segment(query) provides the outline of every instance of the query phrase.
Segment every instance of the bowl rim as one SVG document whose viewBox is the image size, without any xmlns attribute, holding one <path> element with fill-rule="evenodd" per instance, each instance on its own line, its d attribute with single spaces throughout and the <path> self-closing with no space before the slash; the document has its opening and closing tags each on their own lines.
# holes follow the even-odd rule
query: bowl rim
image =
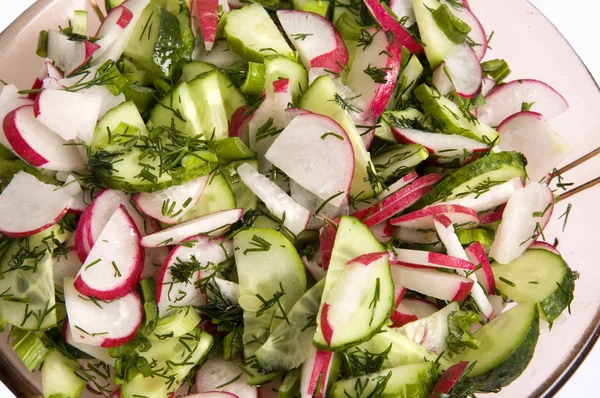
<svg viewBox="0 0 600 398">
<path fill-rule="evenodd" d="M 530 397 L 553 397 L 561 390 L 580 367 L 596 344 L 600 339 L 600 306 L 594 317 L 584 332 L 581 339 L 573 346 L 566 360 L 548 377 L 547 381 L 534 390 Z M 37 390 L 8 360 L 0 350 L 0 380 L 13 394 L 28 397 L 39 397 Z M 21 30 L 20 26 L 30 20 L 44 9 L 61 0 L 37 0 L 6 27 L 4 31 L 0 32 L 0 46 L 8 38 L 15 36 L 17 32 Z M 600 91 L 600 86 L 587 66 L 573 47 L 552 21 L 545 16 L 535 5 L 528 0 L 524 0 L 547 21 L 566 43 L 574 55 L 580 62 L 595 85 L 597 90 Z M 87 0 L 88 4 L 96 3 L 95 0 Z"/>
</svg>

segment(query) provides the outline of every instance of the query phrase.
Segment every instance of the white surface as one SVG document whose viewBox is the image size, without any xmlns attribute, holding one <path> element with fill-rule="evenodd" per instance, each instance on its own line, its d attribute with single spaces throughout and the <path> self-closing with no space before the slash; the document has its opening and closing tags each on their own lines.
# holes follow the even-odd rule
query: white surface
<svg viewBox="0 0 600 398">
<path fill-rule="evenodd" d="M 600 56 L 597 49 L 596 34 L 592 31 L 597 24 L 596 18 L 600 13 L 600 2 L 589 0 L 570 0 L 567 7 L 564 0 L 529 0 L 534 4 L 554 23 L 572 45 L 581 57 L 598 82 L 600 79 Z M 585 396 L 591 396 L 590 392 L 597 391 L 597 384 L 600 378 L 598 371 L 600 367 L 600 345 L 597 345 L 577 372 L 559 393 L 557 398 L 567 398 Z M 0 32 L 24 10 L 30 5 L 34 3 L 34 0 L 23 0 L 13 1 L 3 0 L 0 9 Z M 13 397 L 4 386 L 0 384 L 0 398 L 8 398 Z"/>
</svg>

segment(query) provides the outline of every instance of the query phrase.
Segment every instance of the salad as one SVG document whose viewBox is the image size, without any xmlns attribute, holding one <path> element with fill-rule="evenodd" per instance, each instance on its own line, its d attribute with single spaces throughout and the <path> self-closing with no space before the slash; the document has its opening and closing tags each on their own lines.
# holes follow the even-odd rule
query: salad
<svg viewBox="0 0 600 398">
<path fill-rule="evenodd" d="M 471 397 L 480 392 L 498 392 L 520 376 L 533 356 L 540 330 L 551 326 L 570 307 L 578 274 L 569 268 L 554 244 L 545 242 L 544 230 L 553 213 L 557 190 L 567 185 L 555 168 L 572 150 L 547 122 L 569 108 L 562 95 L 536 79 L 509 80 L 510 68 L 504 59 L 483 60 L 493 34 L 485 31 L 465 0 L 255 0 L 106 0 L 107 15 L 95 8 L 102 22 L 96 33 L 89 28 L 87 11 L 75 11 L 61 28 L 40 32 L 37 53 L 44 62 L 30 90 L 5 83 L 0 95 L 0 324 L 15 351 L 29 372 L 41 372 L 44 397 L 76 398 L 89 392 L 107 397 L 283 397 Z"/>
</svg>

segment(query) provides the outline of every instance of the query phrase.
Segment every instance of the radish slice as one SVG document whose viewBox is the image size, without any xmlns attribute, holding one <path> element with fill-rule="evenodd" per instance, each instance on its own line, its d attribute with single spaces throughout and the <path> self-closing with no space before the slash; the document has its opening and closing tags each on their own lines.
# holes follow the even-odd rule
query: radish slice
<svg viewBox="0 0 600 398">
<path fill-rule="evenodd" d="M 572 151 L 572 147 L 558 134 L 554 130 L 541 114 L 533 112 L 526 111 L 514 114 L 501 123 L 497 130 L 500 134 L 500 148 L 504 151 L 516 151 L 522 153 L 527 159 L 526 171 L 529 178 L 533 181 L 540 181 L 566 158 Z"/>
<path fill-rule="evenodd" d="M 532 104 L 530 109 L 543 115 L 546 120 L 550 120 L 566 111 L 569 107 L 567 101 L 554 89 L 545 83 L 532 79 L 520 79 L 495 87 L 486 97 L 486 103 L 477 109 L 478 119 L 483 123 L 493 126 L 497 126 L 503 121 L 510 116 L 521 111 L 523 103 Z"/>
<path fill-rule="evenodd" d="M 290 195 L 294 201 L 311 212 L 311 217 L 306 229 L 311 230 L 319 229 L 323 226 L 324 222 L 322 218 L 330 219 L 334 219 L 347 212 L 347 199 L 338 207 L 332 205 L 328 202 L 326 202 L 313 193 L 307 190 L 290 178 Z M 319 212 L 315 215 L 318 210 Z"/>
<path fill-rule="evenodd" d="M 88 206 L 86 202 L 86 195 L 89 202 L 89 193 L 88 195 L 82 190 L 81 186 L 78 181 L 75 177 L 69 174 L 65 181 L 64 185 L 60 188 L 63 190 L 74 199 L 69 207 L 69 212 L 71 212 L 78 215 L 83 213 Z"/>
<path fill-rule="evenodd" d="M 102 102 L 102 97 L 97 95 L 74 92 L 52 89 L 44 89 L 38 95 L 35 102 L 34 112 L 37 119 L 47 127 L 56 133 L 65 140 L 72 140 L 78 138 L 85 142 L 90 142 L 94 132 L 98 118 Z M 77 112 L 72 111 L 75 105 L 77 108 Z"/>
<path fill-rule="evenodd" d="M 174 186 L 158 191 L 150 193 L 142 192 L 134 195 L 133 200 L 138 209 L 143 213 L 161 222 L 168 224 L 174 224 L 184 216 L 199 200 L 209 180 L 209 175 L 198 178 L 179 185 Z"/>
<path fill-rule="evenodd" d="M 446 95 L 456 90 L 450 79 L 444 62 L 440 63 L 433 71 L 432 80 L 432 84 L 437 90 L 442 95 Z"/>
<path fill-rule="evenodd" d="M 538 249 L 545 250 L 560 256 L 561 255 L 559 251 L 555 247 L 550 244 L 546 242 L 540 241 L 534 241 L 529 247 L 529 249 Z"/>
<path fill-rule="evenodd" d="M 84 295 L 91 296 L 104 300 L 111 300 L 125 296 L 133 290 L 139 281 L 143 268 L 145 253 L 139 245 L 140 232 L 122 204 L 110 218 L 81 268 L 74 284 L 75 288 Z"/>
<path fill-rule="evenodd" d="M 210 271 L 211 266 L 219 264 L 232 255 L 233 250 L 231 241 L 211 238 L 204 236 L 192 236 L 173 248 L 161 267 L 159 275 L 156 280 L 156 294 L 160 316 L 168 314 L 172 309 L 187 305 L 198 306 L 204 304 L 204 299 L 196 284 L 201 278 L 202 271 Z M 178 273 L 175 279 L 172 271 L 180 264 L 188 264 L 195 259 L 199 269 L 193 272 L 184 280 Z"/>
<path fill-rule="evenodd" d="M 133 18 L 133 14 L 128 8 L 121 5 L 112 9 L 105 18 L 98 30 L 95 37 L 102 39 L 109 34 L 114 34 L 114 32 L 122 33 L 122 32 L 131 22 Z"/>
<path fill-rule="evenodd" d="M 444 245 L 449 255 L 456 257 L 468 262 L 473 265 L 473 269 L 475 269 L 476 264 L 469 261 L 469 257 L 467 255 L 454 231 L 454 228 L 450 219 L 443 215 L 436 215 L 434 218 L 434 223 L 436 231 L 441 241 Z M 470 292 L 477 305 L 486 318 L 490 318 L 493 312 L 493 308 L 489 302 L 486 293 L 478 282 L 476 273 L 467 274 L 464 270 L 458 270 L 457 274 L 470 278 L 474 283 Z"/>
<path fill-rule="evenodd" d="M 393 327 L 400 327 L 406 324 L 431 315 L 438 311 L 438 309 L 436 305 L 428 301 L 417 298 L 403 298 L 390 317 L 393 323 Z"/>
<path fill-rule="evenodd" d="M 33 105 L 26 105 L 9 112 L 4 119 L 3 126 L 6 138 L 16 153 L 27 162 L 34 166 L 56 171 L 71 171 L 83 168 L 86 164 L 75 146 L 68 146 L 66 141 L 35 118 Z"/>
<path fill-rule="evenodd" d="M 102 347 L 114 347 L 122 345 L 133 339 L 142 323 L 143 315 L 142 302 L 136 291 L 132 291 L 125 297 L 108 302 L 88 298 L 81 295 L 75 288 L 72 279 L 64 278 L 64 298 L 69 320 L 70 331 L 75 342 Z"/>
<path fill-rule="evenodd" d="M 494 295 L 496 290 L 495 287 L 495 280 L 493 272 L 486 254 L 480 242 L 475 242 L 465 249 L 466 254 L 470 262 L 477 265 L 476 277 L 478 281 L 482 286 L 487 294 L 488 295 Z"/>
<path fill-rule="evenodd" d="M 302 260 L 303 264 L 305 265 L 306 269 L 314 280 L 317 282 L 321 280 L 326 277 L 327 273 L 320 265 L 313 261 L 308 260 L 305 255 L 304 257 L 303 255 Z"/>
<path fill-rule="evenodd" d="M 411 26 L 416 23 L 414 9 L 412 4 L 412 0 L 390 0 L 389 6 L 392 11 L 396 16 L 399 21 L 404 21 L 404 26 Z"/>
<path fill-rule="evenodd" d="M 292 234 L 296 235 L 305 230 L 311 215 L 309 211 L 298 204 L 280 188 L 273 182 L 261 174 L 248 164 L 244 163 L 238 167 L 237 172 L 240 178 L 248 188 L 262 200 L 271 213 L 283 221 L 284 227 L 289 230 Z"/>
<path fill-rule="evenodd" d="M 481 224 L 483 225 L 492 223 L 501 220 L 502 218 L 505 207 L 505 205 L 502 205 L 497 208 L 486 214 L 481 216 Z"/>
<path fill-rule="evenodd" d="M 462 276 L 441 271 L 401 266 L 396 265 L 391 267 L 392 276 L 395 284 L 397 283 L 411 290 L 436 298 L 448 301 L 461 301 L 465 299 L 472 288 L 474 281 Z"/>
<path fill-rule="evenodd" d="M 301 371 L 301 382 L 300 393 L 302 398 L 324 398 L 333 364 L 333 352 L 319 350 L 311 345 L 309 358 L 303 363 Z"/>
<path fill-rule="evenodd" d="M 391 15 L 388 12 L 381 4 L 378 0 L 364 0 L 364 3 L 380 26 L 385 30 L 391 32 L 394 36 L 394 41 L 400 46 L 404 47 L 409 51 L 413 53 L 422 54 L 424 50 L 423 48 L 400 23 Z"/>
<path fill-rule="evenodd" d="M 211 236 L 219 236 L 228 230 L 231 225 L 241 219 L 244 209 L 233 209 L 220 211 L 202 216 L 163 230 L 146 236 L 141 239 L 140 244 L 144 247 L 156 247 L 179 244 L 187 238 L 200 234 L 205 234 Z"/>
<path fill-rule="evenodd" d="M 481 93 L 484 96 L 486 96 L 495 88 L 496 84 L 494 80 L 493 79 L 489 77 L 485 77 L 482 84 Z M 475 109 L 475 115 L 478 116 L 478 109 Z M 487 101 L 487 97 L 486 97 L 486 101 Z"/>
<path fill-rule="evenodd" d="M 349 54 L 346 46 L 341 36 L 333 24 L 325 18 L 315 13 L 295 10 L 277 10 L 277 16 L 286 34 L 291 42 L 297 50 L 303 63 L 307 70 L 314 68 L 321 68 L 326 69 L 336 74 L 342 73 L 348 62 Z"/>
<path fill-rule="evenodd" d="M 196 375 L 194 386 L 196 393 L 202 393 L 216 391 L 229 393 L 239 397 L 248 398 L 258 397 L 257 388 L 247 385 L 247 378 L 246 374 L 242 372 L 237 365 L 241 362 L 237 360 L 231 361 L 227 361 L 220 357 L 216 357 L 208 360 L 201 368 Z M 235 379 L 235 381 L 229 382 Z M 220 386 L 224 387 L 218 388 Z"/>
<path fill-rule="evenodd" d="M 487 51 L 488 45 L 488 40 L 484 29 L 481 23 L 467 6 L 463 7 L 458 7 L 447 0 L 440 0 L 442 4 L 447 4 L 450 11 L 458 18 L 470 26 L 471 30 L 468 35 L 469 41 L 475 44 L 472 48 L 479 61 L 483 59 Z"/>
<path fill-rule="evenodd" d="M 53 256 L 54 263 L 52 268 L 53 272 L 54 283 L 57 285 L 62 286 L 64 278 L 75 278 L 81 267 L 82 263 L 79 259 L 75 250 L 70 248 L 66 254 L 56 255 Z"/>
<path fill-rule="evenodd" d="M 295 117 L 283 131 L 277 137 L 265 155 L 267 159 L 297 183 L 333 206 L 340 207 L 346 200 L 353 176 L 355 164 L 352 144 L 343 128 L 333 120 L 325 116 L 307 112 Z"/>
<path fill-rule="evenodd" d="M 434 226 L 434 216 L 444 215 L 449 218 L 452 224 L 476 226 L 480 223 L 476 212 L 468 208 L 458 205 L 433 205 L 408 214 L 403 215 L 393 219 L 390 221 L 392 225 L 404 228 L 421 229 L 432 229 Z"/>
<path fill-rule="evenodd" d="M 431 155 L 445 157 L 463 157 L 471 155 L 480 155 L 490 150 L 489 146 L 472 139 L 458 135 L 435 133 L 411 129 L 400 128 L 392 126 L 392 131 L 395 137 L 399 142 L 409 144 L 421 144 Z"/>
<path fill-rule="evenodd" d="M 370 230 L 378 241 L 382 243 L 386 243 L 390 241 L 393 237 L 393 227 L 388 223 L 380 223 L 371 227 L 370 226 Z"/>
<path fill-rule="evenodd" d="M 229 136 L 233 137 L 237 137 L 241 139 L 245 143 L 243 144 L 249 145 L 249 133 L 248 131 L 251 115 L 245 114 L 250 111 L 250 106 L 244 105 L 235 110 L 231 117 L 231 120 L 229 124 Z"/>
<path fill-rule="evenodd" d="M 429 245 L 439 243 L 439 239 L 435 231 L 423 231 L 407 228 L 395 228 L 393 232 L 393 237 L 403 242 L 417 244 L 422 244 Z"/>
<path fill-rule="evenodd" d="M 56 223 L 64 216 L 73 200 L 69 194 L 53 185 L 43 183 L 28 173 L 18 172 L 0 195 L 0 232 L 15 239 L 33 235 L 48 228 Z"/>
<path fill-rule="evenodd" d="M 406 249 L 394 248 L 395 255 L 396 257 L 395 264 L 410 266 L 415 265 L 436 268 L 441 268 L 457 270 L 468 270 L 473 271 L 476 269 L 476 265 L 467 260 L 457 257 L 431 252 Z"/>
<path fill-rule="evenodd" d="M 468 367 L 469 363 L 468 361 L 462 361 L 454 365 L 453 365 L 445 371 L 436 383 L 431 394 L 430 398 L 435 397 L 443 396 L 450 393 L 455 385 L 463 375 Z"/>
<path fill-rule="evenodd" d="M 502 184 L 493 186 L 485 192 L 481 194 L 472 193 L 440 204 L 447 205 L 459 205 L 470 209 L 476 212 L 480 212 L 495 208 L 507 202 L 513 194 L 524 186 L 523 181 L 521 177 L 516 177 Z"/>
<path fill-rule="evenodd" d="M 3 126 L 3 123 L 6 115 L 15 109 L 25 105 L 29 105 L 33 104 L 33 101 L 25 97 L 20 96 L 18 93 L 18 88 L 14 85 L 6 85 L 0 93 L 0 144 L 12 151 L 12 147 L 6 138 Z"/>
<path fill-rule="evenodd" d="M 509 200 L 504 211 L 502 220 L 498 228 L 495 240 L 490 249 L 490 256 L 502 264 L 507 264 L 524 253 L 531 243 L 540 235 L 550 219 L 554 205 L 554 195 L 547 185 L 536 183 L 531 183 L 524 188 L 517 191 Z"/>
<path fill-rule="evenodd" d="M 66 35 L 56 31 L 48 31 L 48 39 L 47 46 L 48 58 L 52 59 L 59 68 L 64 71 L 67 76 L 72 74 L 89 62 L 96 51 L 100 49 L 100 45 L 87 41 L 72 41 L 68 39 Z"/>
<path fill-rule="evenodd" d="M 219 21 L 219 0 L 193 0 L 192 9 L 192 14 L 198 19 L 200 27 L 201 28 L 199 33 L 202 40 L 207 51 L 211 51 L 217 35 L 217 29 Z"/>
<path fill-rule="evenodd" d="M 413 170 L 392 184 L 379 194 L 378 197 L 379 201 L 383 201 L 386 198 L 414 181 L 418 178 L 418 174 Z"/>
<path fill-rule="evenodd" d="M 337 232 L 337 225 L 341 219 L 337 218 L 331 223 L 327 222 L 322 229 L 319 237 L 322 266 L 325 271 L 328 269 L 334 245 Z"/>
<path fill-rule="evenodd" d="M 45 87 L 45 80 L 50 79 L 56 82 L 60 79 L 64 79 L 64 74 L 57 68 L 53 64 L 52 60 L 46 58 L 36 79 L 32 87 L 32 90 L 39 90 Z M 40 92 L 32 92 L 28 95 L 28 99 L 35 100 L 39 93 Z M 13 109 L 17 107 L 15 106 Z"/>
<path fill-rule="evenodd" d="M 94 358 L 102 361 L 111 366 L 114 366 L 116 360 L 110 356 L 108 352 L 108 348 L 91 345 L 75 341 L 69 325 L 68 319 L 65 319 L 63 328 L 62 333 L 63 340 L 70 345 L 87 354 Z M 62 286 L 63 282 L 61 280 L 60 285 Z"/>
<path fill-rule="evenodd" d="M 454 51 L 444 57 L 445 67 L 452 83 L 456 89 L 457 94 L 465 98 L 472 98 L 476 96 L 481 87 L 483 77 L 480 63 L 477 56 L 469 44 L 465 42 L 461 45 L 456 45 Z"/>
<path fill-rule="evenodd" d="M 387 36 L 386 32 L 372 28 L 365 31 L 371 38 L 370 45 L 358 49 L 347 80 L 347 86 L 366 103 L 361 116 L 363 120 L 375 124 L 385 109 L 394 90 L 401 65 L 401 48 Z M 380 76 L 366 73 L 369 69 L 375 73 L 383 71 L 386 76 Z"/>
</svg>

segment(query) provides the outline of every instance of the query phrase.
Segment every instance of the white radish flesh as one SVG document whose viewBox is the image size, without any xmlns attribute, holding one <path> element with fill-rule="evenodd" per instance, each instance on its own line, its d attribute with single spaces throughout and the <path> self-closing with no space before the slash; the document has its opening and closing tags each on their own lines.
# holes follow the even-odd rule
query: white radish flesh
<svg viewBox="0 0 600 398">
<path fill-rule="evenodd" d="M 302 398 L 324 398 L 330 375 L 333 362 L 333 352 L 323 351 L 319 350 L 313 346 L 310 346 L 310 356 L 303 364 L 301 370 L 301 380 L 300 393 Z"/>
<path fill-rule="evenodd" d="M 471 98 L 477 95 L 481 87 L 482 81 L 482 70 L 477 56 L 469 44 L 466 42 L 455 47 L 453 51 L 444 58 L 445 66 L 447 72 L 450 78 L 452 83 L 456 89 L 457 94 L 465 98 Z"/>
<path fill-rule="evenodd" d="M 436 156 L 451 157 L 465 157 L 465 154 L 482 154 L 490 150 L 489 146 L 472 139 L 458 135 L 435 133 L 411 129 L 392 127 L 392 131 L 397 140 L 402 143 L 411 144 L 411 143 L 423 145 L 429 153 Z"/>
<path fill-rule="evenodd" d="M 480 222 L 476 212 L 468 208 L 458 205 L 433 205 L 395 218 L 390 221 L 393 226 L 416 229 L 434 229 L 434 216 L 444 215 L 450 219 L 453 224 L 477 226 Z"/>
<path fill-rule="evenodd" d="M 395 256 L 395 263 L 409 266 L 414 265 L 435 268 L 444 268 L 448 269 L 474 271 L 475 269 L 475 265 L 469 261 L 452 255 L 447 255 L 431 252 L 407 249 L 394 248 Z"/>
<path fill-rule="evenodd" d="M 32 100 L 18 94 L 19 89 L 14 85 L 5 85 L 0 94 L 0 144 L 7 148 L 12 150 L 12 147 L 5 136 L 3 125 L 4 117 L 10 112 L 24 105 L 29 105 L 34 104 Z"/>
<path fill-rule="evenodd" d="M 465 249 L 466 254 L 469 260 L 470 261 L 478 266 L 476 273 L 477 279 L 484 289 L 487 295 L 494 295 L 496 290 L 495 287 L 495 281 L 492 268 L 485 252 L 480 242 L 475 242 Z"/>
<path fill-rule="evenodd" d="M 72 41 L 68 39 L 66 35 L 56 31 L 48 31 L 48 40 L 47 44 L 48 58 L 52 59 L 60 69 L 64 71 L 67 76 L 76 71 L 90 61 L 96 51 L 100 50 L 100 45 L 87 41 Z"/>
<path fill-rule="evenodd" d="M 472 193 L 440 204 L 449 205 L 459 205 L 471 209 L 476 212 L 481 212 L 486 210 L 493 209 L 507 202 L 513 194 L 524 186 L 521 177 L 516 177 L 504 183 L 490 187 L 487 191 L 481 194 Z"/>
<path fill-rule="evenodd" d="M 244 398 L 250 398 L 257 397 L 257 388 L 247 385 L 247 378 L 246 374 L 242 372 L 238 366 L 239 360 L 227 361 L 220 357 L 216 357 L 208 360 L 200 369 L 196 375 L 194 387 L 197 393 L 203 393 L 215 391 L 226 392 Z M 236 378 L 235 382 L 227 383 Z M 219 388 L 216 387 L 223 386 Z"/>
<path fill-rule="evenodd" d="M 436 298 L 448 301 L 461 301 L 465 299 L 473 286 L 473 280 L 466 278 L 462 276 L 441 271 L 401 266 L 392 266 L 391 269 L 393 279 L 395 284 L 399 284 L 411 290 Z"/>
</svg>

